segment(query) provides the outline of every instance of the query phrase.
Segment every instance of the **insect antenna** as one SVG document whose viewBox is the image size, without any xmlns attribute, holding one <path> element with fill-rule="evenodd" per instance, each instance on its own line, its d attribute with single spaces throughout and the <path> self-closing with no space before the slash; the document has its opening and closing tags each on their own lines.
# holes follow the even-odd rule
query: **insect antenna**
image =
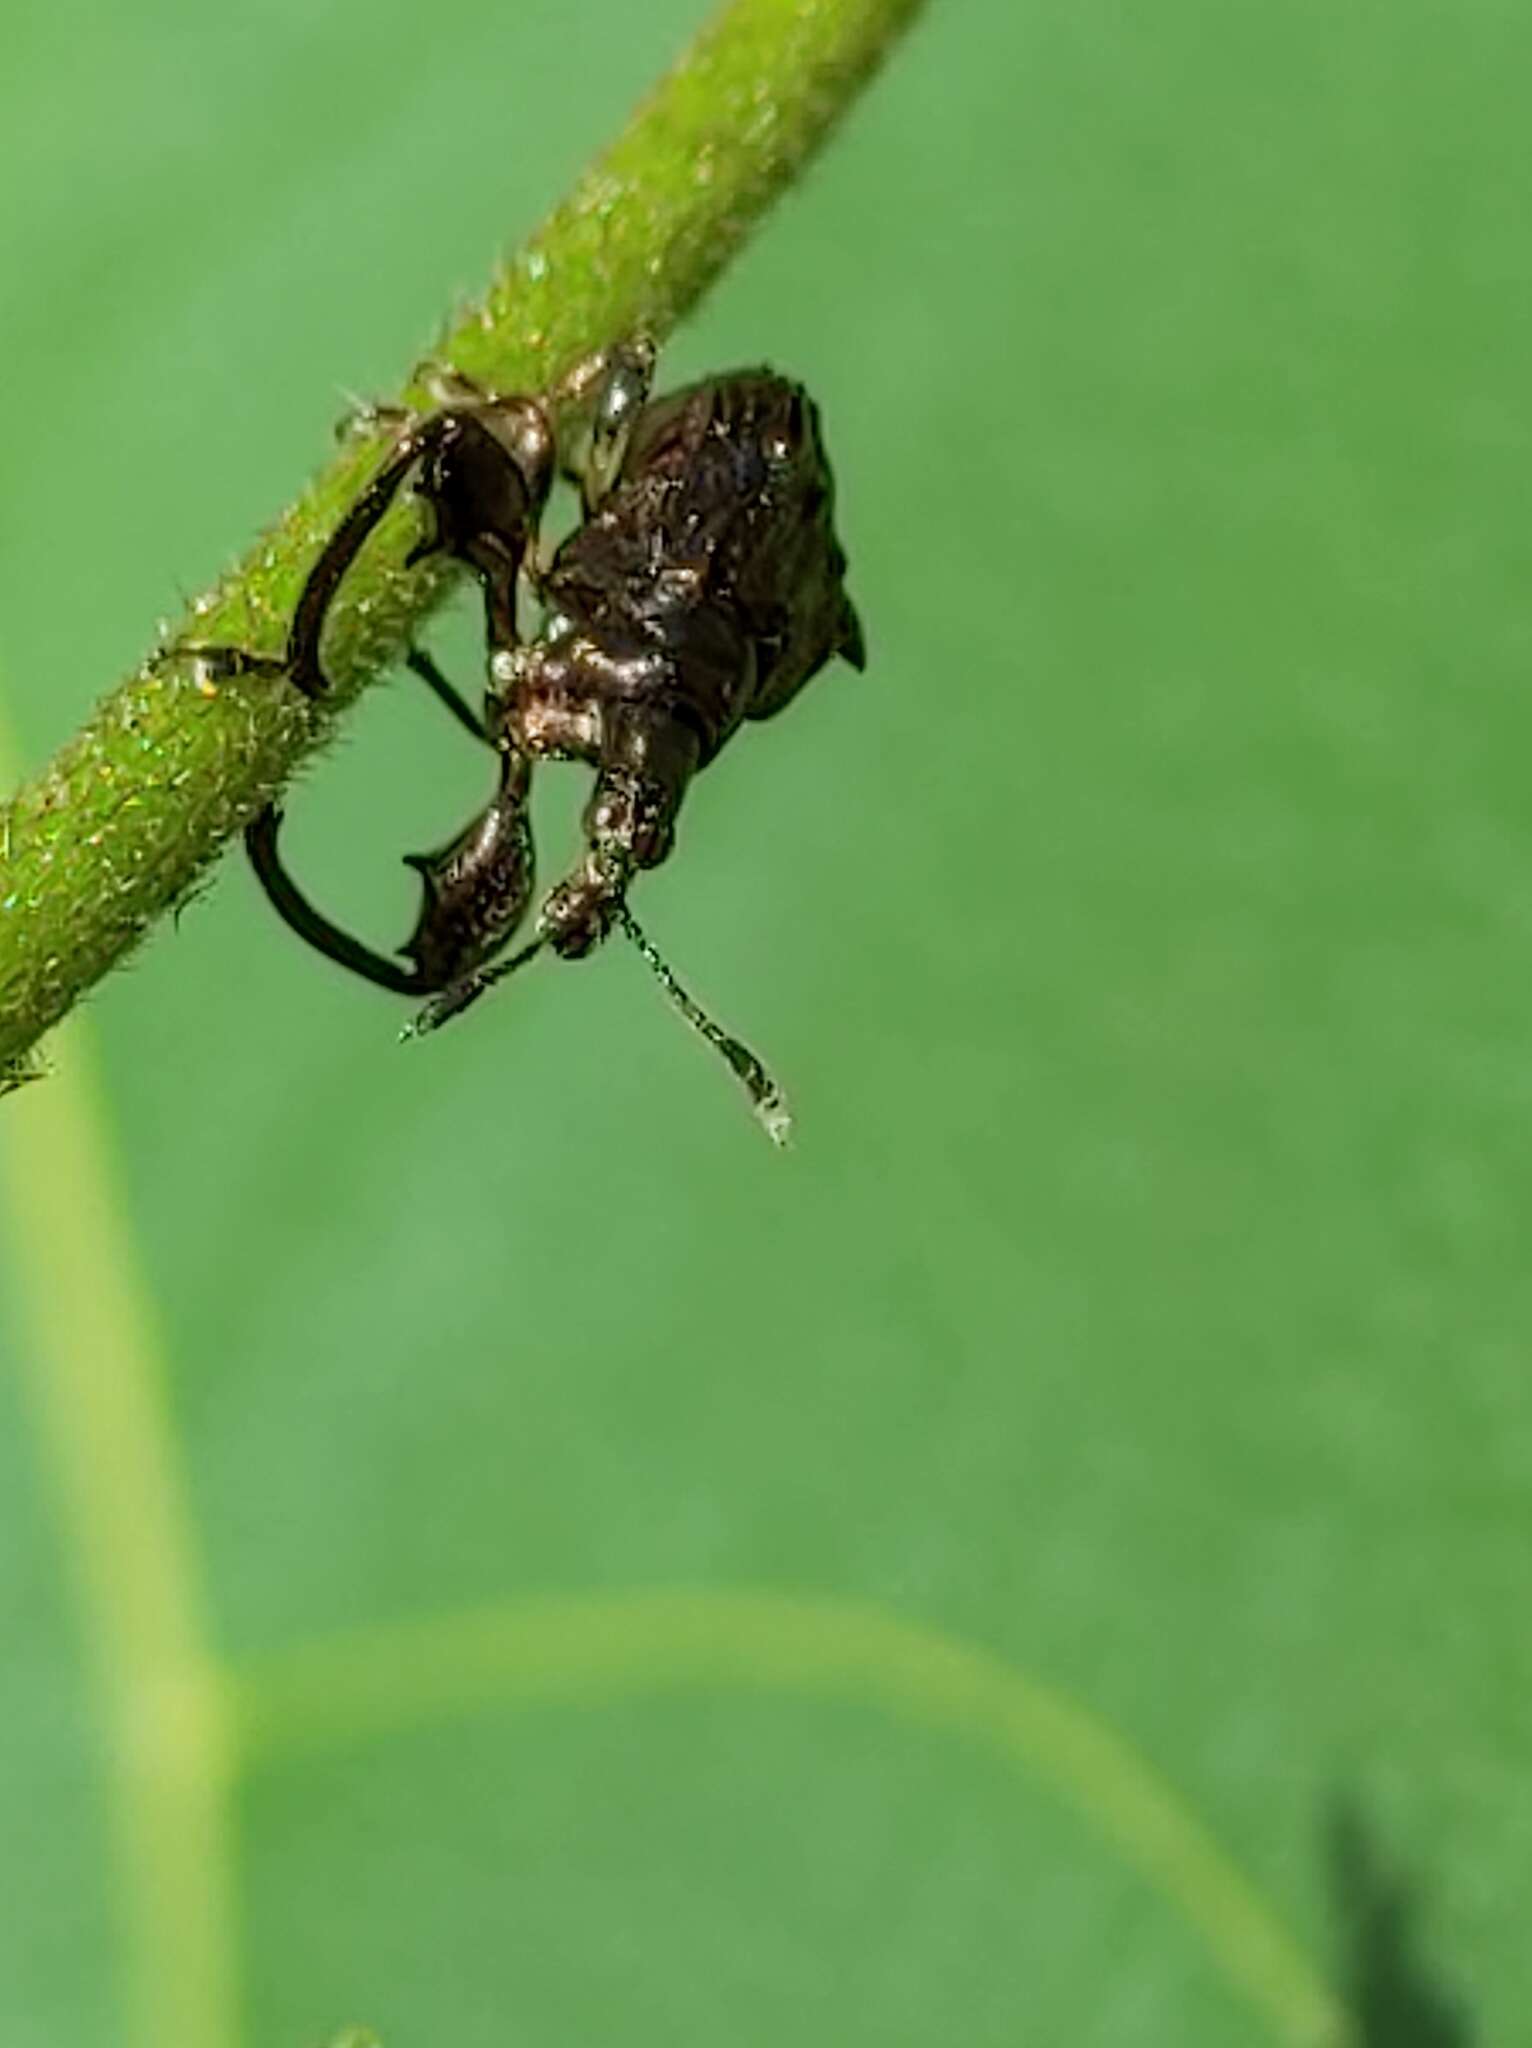
<svg viewBox="0 0 1532 2048">
<path fill-rule="evenodd" d="M 791 1112 L 781 1088 L 755 1053 L 746 1044 L 724 1031 L 691 997 L 623 902 L 616 910 L 619 924 L 686 1022 L 723 1057 L 747 1091 L 754 1115 L 774 1145 L 785 1148 L 791 1138 Z"/>
</svg>

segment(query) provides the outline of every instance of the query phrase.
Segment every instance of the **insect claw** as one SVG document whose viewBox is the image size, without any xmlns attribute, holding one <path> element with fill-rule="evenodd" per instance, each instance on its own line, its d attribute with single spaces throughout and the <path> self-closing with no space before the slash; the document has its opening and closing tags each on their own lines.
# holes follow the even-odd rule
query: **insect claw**
<svg viewBox="0 0 1532 2048">
<path fill-rule="evenodd" d="M 477 976 L 436 995 L 399 1031 L 399 1042 L 403 1044 L 428 1035 L 472 1004 L 485 990 L 488 984 Z"/>
<path fill-rule="evenodd" d="M 287 673 L 287 657 L 259 654 L 234 646 L 204 645 L 184 642 L 170 644 L 159 650 L 155 657 L 156 665 L 182 660 L 199 664 L 204 675 L 230 680 L 249 676 L 278 677 Z"/>
<path fill-rule="evenodd" d="M 341 443 L 358 440 L 385 429 L 402 430 L 408 426 L 413 416 L 407 409 L 393 404 L 361 396 L 341 386 L 340 395 L 348 407 L 347 413 L 335 423 L 334 438 Z"/>
<path fill-rule="evenodd" d="M 404 1043 L 431 1033 L 461 1013 L 501 980 L 520 969 L 542 949 L 544 940 L 537 938 L 528 943 L 508 960 L 466 976 L 432 997 L 400 1033 L 400 1042 Z"/>
</svg>

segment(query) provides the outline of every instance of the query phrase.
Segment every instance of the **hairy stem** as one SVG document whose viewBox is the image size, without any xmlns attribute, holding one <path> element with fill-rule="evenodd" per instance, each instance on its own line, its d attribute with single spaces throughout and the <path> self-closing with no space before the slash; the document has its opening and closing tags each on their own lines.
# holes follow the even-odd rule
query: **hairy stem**
<svg viewBox="0 0 1532 2048">
<path fill-rule="evenodd" d="M 444 338 L 435 358 L 501 389 L 538 389 L 586 352 L 636 328 L 662 337 L 697 300 L 773 199 L 805 164 L 920 6 L 920 0 L 732 0 L 637 111 L 630 124 L 519 254 L 496 274 L 480 307 Z M 294 691 L 258 677 L 208 684 L 187 661 L 146 664 L 108 698 L 43 773 L 0 811 L 0 1067 L 12 1067 L 75 999 L 133 947 L 158 915 L 182 901 L 226 840 L 276 791 L 301 756 L 322 741 L 328 721 Z M 278 652 L 309 565 L 379 458 L 379 436 L 352 441 L 169 637 Z M 411 629 L 448 589 L 450 573 L 402 567 L 415 525 L 406 512 L 390 516 L 330 613 L 325 662 L 340 707 L 396 656 Z M 419 386 L 405 387 L 404 404 L 427 402 Z"/>
</svg>

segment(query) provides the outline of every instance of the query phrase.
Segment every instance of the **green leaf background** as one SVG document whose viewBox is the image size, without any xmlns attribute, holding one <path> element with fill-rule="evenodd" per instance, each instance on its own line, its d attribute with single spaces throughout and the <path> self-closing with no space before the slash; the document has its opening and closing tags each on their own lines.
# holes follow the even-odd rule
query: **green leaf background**
<svg viewBox="0 0 1532 2048">
<path fill-rule="evenodd" d="M 872 667 L 832 672 L 708 773 L 640 910 L 682 973 L 790 1084 L 801 1141 L 777 1159 L 627 951 L 528 975 L 435 1041 L 401 1050 L 391 1005 L 306 956 L 274 923 L 237 862 L 55 1041 L 55 1078 L 4 1105 L 11 1234 L 0 1320 L 0 1595 L 0 2035 L 10 2048 L 309 2048 L 354 2019 L 397 2048 L 548 2044 L 1319 2043 L 1448 2048 L 1525 2038 L 1529 1864 L 1532 825 L 1527 739 L 1532 24 L 1495 0 L 1283 7 L 952 4 L 937 8 L 666 357 L 667 377 L 765 358 L 807 381 L 823 407 Z M 314 465 L 347 392 L 386 390 L 499 251 L 532 226 L 696 22 L 690 0 L 418 6 L 94 4 L 15 10 L 0 78 L 1 681 L 11 754 L 35 762 Z M 479 800 L 483 768 L 405 686 L 374 695 L 293 800 L 293 858 L 325 902 L 388 942 L 413 909 L 397 852 L 437 841 Z M 112 1701 L 142 1619 L 79 1561 L 154 1546 L 189 1569 L 206 1697 L 141 1676 L 155 1770 L 132 1777 Z M 438 641 L 460 674 L 476 659 L 466 604 Z M 543 815 L 549 849 L 571 831 L 577 775 Z M 95 1432 L 108 1482 L 82 1488 L 72 1457 Z M 204 1723 L 228 1707 L 228 1780 Z"/>
</svg>

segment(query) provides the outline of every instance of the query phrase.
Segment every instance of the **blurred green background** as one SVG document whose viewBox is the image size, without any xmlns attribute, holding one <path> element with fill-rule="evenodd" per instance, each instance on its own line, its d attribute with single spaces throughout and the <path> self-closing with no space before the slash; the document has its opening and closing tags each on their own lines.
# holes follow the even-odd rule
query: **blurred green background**
<svg viewBox="0 0 1532 2048">
<path fill-rule="evenodd" d="M 708 773 L 640 910 L 687 980 L 769 1057 L 794 1097 L 800 1144 L 778 1159 L 627 951 L 532 975 L 428 1046 L 399 1050 L 394 1005 L 309 957 L 273 921 L 239 864 L 89 1005 L 130 1247 L 149 1289 L 218 1649 L 235 1663 L 548 1595 L 541 1654 L 579 1664 L 615 1597 L 684 1589 L 749 1638 L 761 1589 L 897 1635 L 887 1671 L 824 1686 L 707 1647 L 637 1675 L 464 1704 L 276 1749 L 241 1780 L 234 1847 L 247 2048 L 305 2048 L 363 2018 L 394 2048 L 551 2044 L 1205 2044 L 1302 2038 L 1297 2001 L 1262 2000 L 1151 1853 L 1113 1775 L 896 1702 L 959 1644 L 1140 1758 L 1352 2009 L 1368 2048 L 1449 2048 L 1526 2038 L 1531 1734 L 1532 797 L 1528 791 L 1532 16 L 1490 0 L 1355 5 L 940 5 L 665 358 L 668 378 L 764 357 L 808 382 L 823 408 L 871 671 L 834 670 Z M 11 10 L 0 82 L 0 364 L 8 397 L 0 504 L 0 686 L 14 747 L 35 764 L 322 457 L 345 391 L 382 392 L 564 188 L 699 18 L 696 0 L 465 1 L 439 26 L 416 5 L 85 3 Z M 0 2036 L 10 2048 L 125 2040 L 104 1756 L 60 1501 L 23 1373 L 1 1376 Z M 415 689 L 375 694 L 293 802 L 293 863 L 325 903 L 389 944 L 414 911 L 398 851 L 435 843 L 480 800 L 483 769 Z M 48 1291 L 74 1283 L 35 1246 L 5 1269 L 0 1347 L 33 1363 Z M 435 644 L 471 674 L 475 619 L 466 603 Z M 546 824 L 566 831 L 579 790 L 572 770 Z"/>
</svg>

